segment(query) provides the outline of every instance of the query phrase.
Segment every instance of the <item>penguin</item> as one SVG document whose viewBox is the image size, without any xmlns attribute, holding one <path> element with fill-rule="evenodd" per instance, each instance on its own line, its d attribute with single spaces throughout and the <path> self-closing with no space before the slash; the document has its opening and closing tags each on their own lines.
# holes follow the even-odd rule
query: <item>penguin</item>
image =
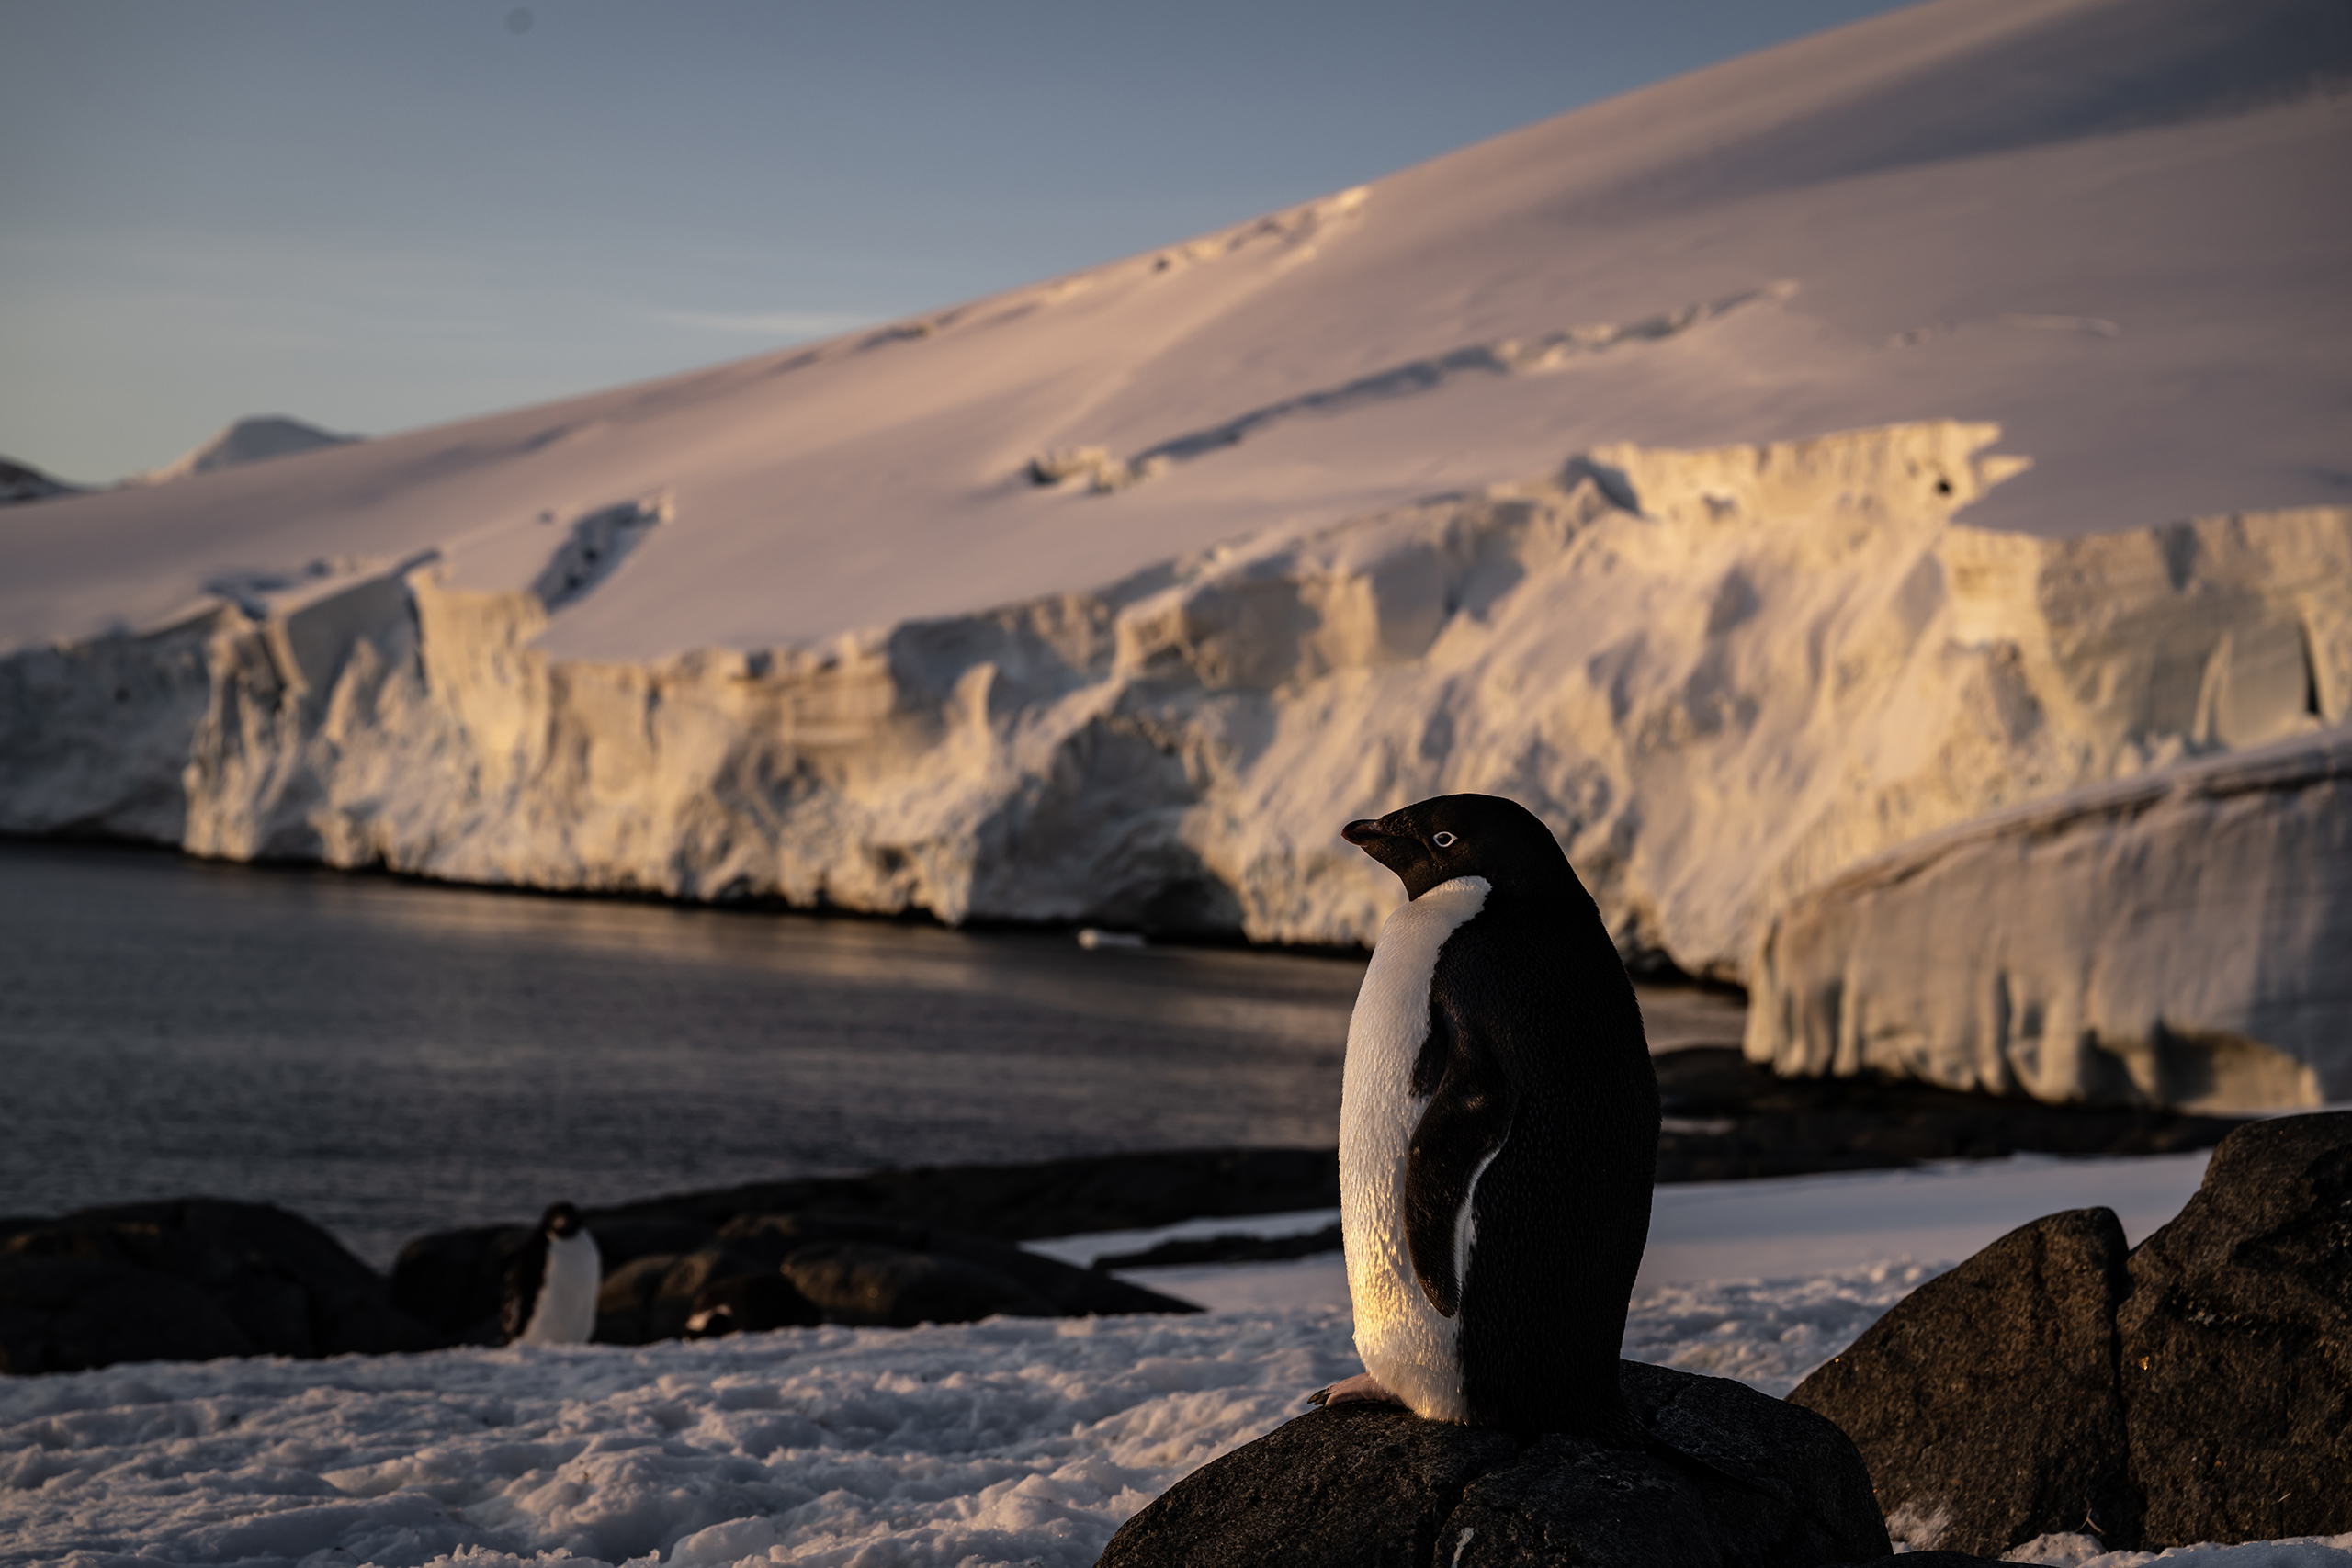
<svg viewBox="0 0 2352 1568">
<path fill-rule="evenodd" d="M 542 1346 L 587 1343 L 594 1331 L 602 1274 L 600 1253 L 594 1236 L 583 1227 L 578 1210 L 569 1202 L 557 1202 L 545 1211 L 538 1235 L 518 1252 L 507 1268 L 501 1321 L 503 1342 Z"/>
<path fill-rule="evenodd" d="M 1500 796 L 1459 795 L 1437 797 L 1344 827 L 1341 835 L 1400 877 L 1409 898 L 1382 927 L 1351 1019 L 1343 1069 L 1340 1160 L 1343 1247 L 1363 1373 L 1317 1393 L 1316 1404 L 1386 1399 L 1431 1419 L 1531 1432 L 1565 1431 L 1651 1448 L 1619 1393 L 1619 1357 L 1631 1294 L 1646 1241 L 1660 1122 L 1657 1085 L 1634 989 L 1598 910 L 1550 830 L 1527 809 Z"/>
</svg>

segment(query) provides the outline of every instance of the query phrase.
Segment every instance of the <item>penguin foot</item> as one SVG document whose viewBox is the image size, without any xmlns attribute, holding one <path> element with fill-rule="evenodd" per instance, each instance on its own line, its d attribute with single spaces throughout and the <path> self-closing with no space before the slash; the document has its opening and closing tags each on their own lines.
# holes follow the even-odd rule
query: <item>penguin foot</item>
<svg viewBox="0 0 2352 1568">
<path fill-rule="evenodd" d="M 1368 1372 L 1345 1379 L 1308 1395 L 1308 1404 L 1328 1407 L 1356 1403 L 1382 1403 L 1403 1405 L 1406 1402 Z"/>
</svg>

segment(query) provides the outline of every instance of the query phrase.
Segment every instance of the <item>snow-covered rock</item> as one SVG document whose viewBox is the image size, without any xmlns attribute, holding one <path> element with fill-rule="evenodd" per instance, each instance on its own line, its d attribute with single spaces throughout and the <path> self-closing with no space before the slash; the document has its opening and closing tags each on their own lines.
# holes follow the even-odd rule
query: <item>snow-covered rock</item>
<svg viewBox="0 0 2352 1568">
<path fill-rule="evenodd" d="M 137 476 L 133 483 L 164 483 L 223 468 L 354 442 L 359 437 L 333 433 L 287 416 L 268 415 L 240 419 L 163 468 Z"/>
<path fill-rule="evenodd" d="M 1513 794 L 1558 829 L 1623 942 L 1707 975 L 1743 976 L 1766 922 L 1799 894 L 1910 838 L 2065 790 L 2344 723 L 2352 685 L 2340 414 L 2352 370 L 2352 212 L 2329 182 L 2352 148 L 2352 101 L 2320 89 L 2341 62 L 2305 0 L 1938 0 L 1611 101 L 1203 239 L 834 342 L 590 397 L 0 517 L 0 828 L 154 838 L 210 855 L 303 857 L 482 882 L 665 892 L 1343 942 L 1368 940 L 1395 893 L 1334 828 L 1443 788 Z"/>
<path fill-rule="evenodd" d="M 2075 791 L 1908 843 L 1798 898 L 1773 918 L 1752 969 L 1747 1054 L 1788 1073 L 1883 1071 L 1951 1085 L 2058 1099 L 2139 1100 L 2211 1109 L 2316 1104 L 2352 1097 L 2352 738 L 2340 728 Z"/>
</svg>

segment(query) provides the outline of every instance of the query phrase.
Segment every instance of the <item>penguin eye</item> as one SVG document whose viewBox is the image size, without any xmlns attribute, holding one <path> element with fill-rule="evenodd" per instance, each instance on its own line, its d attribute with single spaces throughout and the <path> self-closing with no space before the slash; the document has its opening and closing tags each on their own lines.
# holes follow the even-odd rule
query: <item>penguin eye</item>
<svg viewBox="0 0 2352 1568">
<path fill-rule="evenodd" d="M 1431 841 L 1436 847 L 1442 848 L 1449 847 L 1456 841 L 1456 836 L 1449 831 L 1442 831 L 1434 835 Z"/>
</svg>

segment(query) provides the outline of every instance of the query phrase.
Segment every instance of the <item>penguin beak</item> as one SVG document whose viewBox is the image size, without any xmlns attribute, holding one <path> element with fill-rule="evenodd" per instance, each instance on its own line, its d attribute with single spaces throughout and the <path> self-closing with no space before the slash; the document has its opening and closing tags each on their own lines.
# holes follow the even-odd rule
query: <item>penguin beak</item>
<svg viewBox="0 0 2352 1568">
<path fill-rule="evenodd" d="M 1426 852 L 1419 840 L 1408 833 L 1392 833 L 1384 829 L 1377 820 L 1361 819 L 1348 823 L 1341 830 L 1342 837 L 1408 883 L 1408 891 L 1417 893 L 1412 874 L 1426 858 Z"/>
</svg>

